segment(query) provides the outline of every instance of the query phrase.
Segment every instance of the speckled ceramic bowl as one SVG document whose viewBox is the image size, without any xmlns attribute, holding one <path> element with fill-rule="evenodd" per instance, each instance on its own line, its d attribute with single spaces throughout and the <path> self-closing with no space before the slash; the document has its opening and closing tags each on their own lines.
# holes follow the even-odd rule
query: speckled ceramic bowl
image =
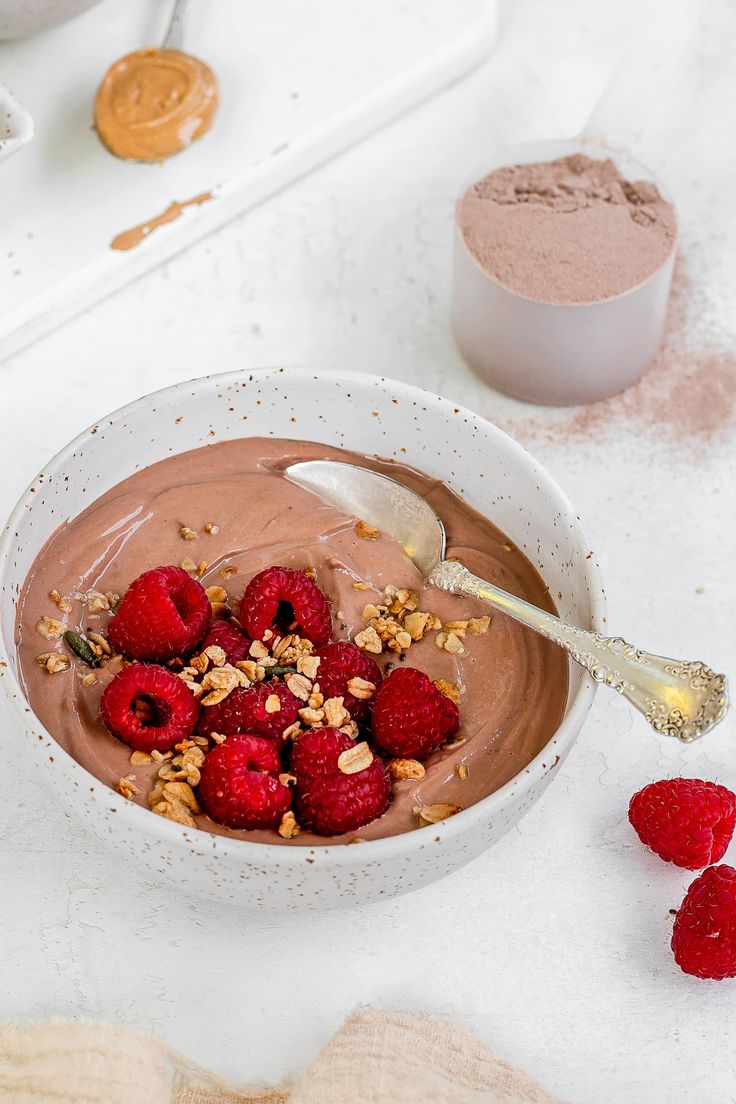
<svg viewBox="0 0 736 1104">
<path fill-rule="evenodd" d="M 0 0 L 0 40 L 14 39 L 35 34 L 74 18 L 96 4 L 100 0 Z"/>
<path fill-rule="evenodd" d="M 169 883 L 252 908 L 315 909 L 386 899 L 430 883 L 476 857 L 509 830 L 542 794 L 580 730 L 594 697 L 594 683 L 577 667 L 572 668 L 566 716 L 551 741 L 526 769 L 495 793 L 443 823 L 390 838 L 352 846 L 293 847 L 253 843 L 184 828 L 132 804 L 97 781 L 69 756 L 31 713 L 18 678 L 14 645 L 16 598 L 36 554 L 57 527 L 133 471 L 177 452 L 246 434 L 314 440 L 403 460 L 444 481 L 502 528 L 530 557 L 555 595 L 562 615 L 583 627 L 602 628 L 604 599 L 594 558 L 571 504 L 543 468 L 507 435 L 482 418 L 439 397 L 388 379 L 354 374 L 328 375 L 290 369 L 270 369 L 202 378 L 148 396 L 99 421 L 50 461 L 20 500 L 0 539 L 0 688 L 8 711 L 28 739 L 28 769 L 44 770 L 64 802 L 120 855 L 150 868 Z"/>
</svg>

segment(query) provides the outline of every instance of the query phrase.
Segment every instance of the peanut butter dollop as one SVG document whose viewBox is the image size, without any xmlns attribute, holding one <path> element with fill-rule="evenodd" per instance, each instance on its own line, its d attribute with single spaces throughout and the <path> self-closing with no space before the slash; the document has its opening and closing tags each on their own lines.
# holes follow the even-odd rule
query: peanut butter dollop
<svg viewBox="0 0 736 1104">
<path fill-rule="evenodd" d="M 95 105 L 95 124 L 101 140 L 112 153 L 121 158 L 142 161 L 162 160 L 182 150 L 209 130 L 218 106 L 218 87 L 215 75 L 204 62 L 181 51 L 147 48 L 124 55 L 109 68 L 99 88 Z"/>
</svg>

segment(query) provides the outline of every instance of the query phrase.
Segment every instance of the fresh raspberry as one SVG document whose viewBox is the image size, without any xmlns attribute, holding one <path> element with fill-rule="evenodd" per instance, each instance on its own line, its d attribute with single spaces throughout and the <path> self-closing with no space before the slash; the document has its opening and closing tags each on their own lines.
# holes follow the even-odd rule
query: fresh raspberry
<svg viewBox="0 0 736 1104">
<path fill-rule="evenodd" d="M 736 869 L 725 864 L 709 867 L 692 882 L 676 916 L 671 944 L 676 962 L 684 972 L 701 978 L 720 979 L 736 976 Z"/>
<path fill-rule="evenodd" d="M 267 628 L 277 633 L 295 632 L 318 645 L 326 643 L 332 632 L 332 619 L 326 599 L 313 580 L 301 571 L 279 566 L 273 566 L 256 575 L 247 585 L 240 606 L 242 623 L 253 639 L 262 640 Z"/>
<path fill-rule="evenodd" d="M 203 637 L 211 616 L 211 607 L 203 587 L 184 570 L 175 566 L 163 566 L 143 573 L 129 587 L 109 625 L 108 638 L 114 649 L 134 659 L 162 662 L 192 650 Z"/>
<path fill-rule="evenodd" d="M 427 757 L 457 732 L 459 725 L 459 712 L 457 706 L 437 689 L 425 673 L 413 668 L 397 668 L 384 681 L 377 693 L 373 709 L 372 726 L 375 741 L 381 749 L 394 756 L 419 759 Z"/>
<path fill-rule="evenodd" d="M 231 828 L 244 829 L 275 828 L 292 804 L 292 790 L 279 780 L 281 765 L 276 744 L 271 740 L 253 735 L 236 734 L 231 736 L 207 755 L 201 769 L 201 779 L 198 792 L 206 811 L 212 819 Z"/>
<path fill-rule="evenodd" d="M 275 740 L 280 739 L 284 731 L 298 720 L 298 711 L 303 705 L 288 689 L 283 682 L 271 681 L 257 684 L 251 688 L 236 688 L 220 703 L 202 708 L 198 729 L 199 734 L 208 736 L 213 732 L 227 736 L 237 733 L 247 732 Z M 270 713 L 265 704 L 272 695 L 279 697 L 280 709 Z"/>
<path fill-rule="evenodd" d="M 199 647 L 202 652 L 207 647 L 213 645 L 221 647 L 225 652 L 227 662 L 234 665 L 248 657 L 251 639 L 235 625 L 223 619 L 216 619 L 211 623 L 204 639 Z"/>
<path fill-rule="evenodd" d="M 294 745 L 292 760 L 292 769 L 296 776 L 296 795 L 297 817 L 302 825 L 320 835 L 333 836 L 356 830 L 383 814 L 389 803 L 390 783 L 386 767 L 381 759 L 375 756 L 369 766 L 354 774 L 344 774 L 337 764 L 342 752 L 356 745 L 348 735 L 334 728 L 314 728 L 301 735 Z"/>
<path fill-rule="evenodd" d="M 719 862 L 729 845 L 736 823 L 736 795 L 723 786 L 707 781 L 693 779 L 675 778 L 649 784 L 632 797 L 629 807 L 629 820 L 643 843 L 649 847 L 662 859 L 688 869 L 697 869 Z"/>
<path fill-rule="evenodd" d="M 165 751 L 192 735 L 201 708 L 184 682 L 163 667 L 134 664 L 122 669 L 104 690 L 100 703 L 101 718 L 108 729 L 134 749 L 142 751 Z"/>
<path fill-rule="evenodd" d="M 356 699 L 348 690 L 347 685 L 350 679 L 357 677 L 373 683 L 376 688 L 381 684 L 382 674 L 377 664 L 354 644 L 348 641 L 331 642 L 318 650 L 320 661 L 317 677 L 321 692 L 325 698 L 343 696 L 344 706 L 356 722 L 366 720 L 373 700 Z"/>
</svg>

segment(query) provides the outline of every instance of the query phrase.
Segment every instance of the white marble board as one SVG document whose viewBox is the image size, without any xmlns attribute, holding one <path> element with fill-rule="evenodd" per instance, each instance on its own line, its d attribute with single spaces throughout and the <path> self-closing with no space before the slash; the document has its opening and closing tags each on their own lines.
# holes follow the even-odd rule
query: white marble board
<svg viewBox="0 0 736 1104">
<path fill-rule="evenodd" d="M 159 166 L 119 162 L 102 147 L 92 127 L 92 104 L 101 76 L 116 56 L 162 40 L 171 5 L 140 0 L 105 0 L 81 17 L 29 40 L 0 45 L 0 75 L 35 116 L 36 140 L 3 165 L 0 177 L 0 356 L 5 357 L 256 203 L 458 78 L 488 55 L 495 37 L 497 0 L 372 0 L 370 5 L 354 0 L 321 0 L 317 5 L 294 0 L 192 0 L 185 47 L 211 64 L 221 83 L 221 107 L 212 132 L 184 153 Z M 187 211 L 132 251 L 112 251 L 110 241 L 119 232 L 159 214 L 174 200 L 183 201 L 211 190 L 216 199 Z"/>
</svg>

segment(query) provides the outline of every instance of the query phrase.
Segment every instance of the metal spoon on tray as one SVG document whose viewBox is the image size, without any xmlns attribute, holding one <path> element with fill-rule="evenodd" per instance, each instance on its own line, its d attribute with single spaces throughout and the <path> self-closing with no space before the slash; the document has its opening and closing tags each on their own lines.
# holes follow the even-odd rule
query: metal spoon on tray
<svg viewBox="0 0 736 1104">
<path fill-rule="evenodd" d="M 705 734 L 723 718 L 727 708 L 726 678 L 701 662 L 670 659 L 640 651 L 622 639 L 575 627 L 474 575 L 459 561 L 445 559 L 446 539 L 443 523 L 424 499 L 391 478 L 356 465 L 332 461 L 309 461 L 292 464 L 283 472 L 286 478 L 349 514 L 358 517 L 396 539 L 420 571 L 426 583 L 448 592 L 483 600 L 566 650 L 593 678 L 622 694 L 647 720 L 656 731 L 689 742 Z"/>
</svg>

